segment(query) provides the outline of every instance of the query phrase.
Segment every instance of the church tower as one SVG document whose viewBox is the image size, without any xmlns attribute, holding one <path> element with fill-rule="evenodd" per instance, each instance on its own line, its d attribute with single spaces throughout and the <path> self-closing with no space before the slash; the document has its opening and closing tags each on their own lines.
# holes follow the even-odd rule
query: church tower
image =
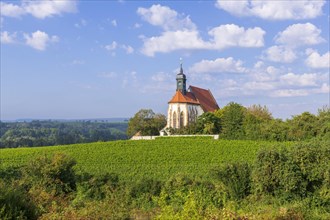
<svg viewBox="0 0 330 220">
<path fill-rule="evenodd" d="M 176 79 L 177 83 L 177 87 L 176 91 L 180 91 L 183 95 L 186 95 L 186 76 L 183 72 L 182 63 L 181 61 L 180 68 L 180 72 L 177 74 Z"/>
</svg>

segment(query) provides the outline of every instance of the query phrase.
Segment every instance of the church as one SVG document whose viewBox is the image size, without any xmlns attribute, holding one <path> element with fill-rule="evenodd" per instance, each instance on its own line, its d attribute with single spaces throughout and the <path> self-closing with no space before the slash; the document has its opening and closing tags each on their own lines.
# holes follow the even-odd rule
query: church
<svg viewBox="0 0 330 220">
<path fill-rule="evenodd" d="M 196 121 L 198 116 L 199 116 L 205 112 L 213 112 L 219 108 L 217 103 L 210 90 L 199 88 L 194 86 L 190 86 L 186 90 L 186 76 L 183 71 L 182 64 L 181 62 L 179 72 L 176 76 L 176 91 L 173 97 L 168 103 L 169 104 L 168 109 L 167 124 L 165 128 L 174 128 L 178 129 L 186 126 Z"/>
</svg>

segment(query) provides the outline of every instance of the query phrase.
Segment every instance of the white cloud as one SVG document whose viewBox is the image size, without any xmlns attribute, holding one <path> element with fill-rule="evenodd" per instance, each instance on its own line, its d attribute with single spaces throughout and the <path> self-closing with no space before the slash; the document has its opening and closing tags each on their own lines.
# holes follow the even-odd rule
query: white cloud
<svg viewBox="0 0 330 220">
<path fill-rule="evenodd" d="M 14 4 L 8 3 L 0 2 L 1 16 L 15 17 L 19 17 L 24 14 L 27 12 L 20 6 Z"/>
<path fill-rule="evenodd" d="M 274 83 L 270 82 L 261 82 L 252 81 L 245 83 L 243 86 L 243 88 L 249 90 L 253 91 L 260 90 L 271 90 L 277 87 L 276 86 Z"/>
<path fill-rule="evenodd" d="M 134 53 L 134 48 L 129 45 L 122 45 L 122 48 L 127 52 L 125 53 L 130 54 Z"/>
<path fill-rule="evenodd" d="M 330 90 L 329 85 L 325 83 L 323 83 L 320 87 L 311 89 L 284 89 L 276 90 L 270 93 L 270 96 L 273 97 L 293 97 L 302 96 L 306 96 L 314 94 L 329 94 Z"/>
<path fill-rule="evenodd" d="M 218 0 L 215 6 L 237 16 L 254 16 L 259 17 L 263 19 L 273 20 L 277 20 L 296 19 L 294 20 L 303 19 L 310 19 L 322 15 L 322 8 L 325 4 L 326 0 L 322 0 L 314 1 L 316 0 L 283 1 L 270 1 L 250 0 L 230 1 Z"/>
<path fill-rule="evenodd" d="M 213 29 L 208 32 L 211 37 L 211 41 L 204 41 L 200 36 L 198 30 L 185 30 L 169 31 L 163 32 L 161 36 L 159 36 L 148 38 L 143 38 L 144 44 L 141 52 L 148 56 L 154 56 L 155 53 L 160 52 L 165 53 L 170 52 L 176 50 L 184 49 L 188 50 L 197 49 L 220 50 L 230 47 L 260 47 L 264 45 L 264 41 L 263 36 L 266 33 L 261 28 L 257 27 L 253 28 L 245 29 L 236 25 L 231 24 L 229 25 L 222 25 Z"/>
<path fill-rule="evenodd" d="M 309 56 L 307 58 L 305 61 L 306 65 L 313 68 L 330 68 L 330 53 L 329 51 L 326 53 L 322 55 L 320 55 L 317 51 L 313 51 L 310 53 L 311 52 L 307 52 Z"/>
<path fill-rule="evenodd" d="M 313 45 L 321 43 L 325 41 L 320 35 L 321 34 L 321 30 L 317 28 L 317 27 L 310 23 L 301 24 L 299 23 L 287 27 L 283 32 L 279 32 L 275 38 L 276 43 L 285 45 L 289 47 L 296 47 L 308 45 Z"/>
<path fill-rule="evenodd" d="M 49 37 L 47 33 L 43 32 L 38 30 L 38 31 L 35 32 L 31 34 L 31 36 L 28 34 L 24 34 L 24 38 L 26 39 L 26 43 L 29 47 L 30 46 L 35 49 L 40 50 L 42 51 L 46 49 L 48 43 L 52 42 L 56 42 L 60 39 L 56 36 L 53 36 Z"/>
<path fill-rule="evenodd" d="M 280 78 L 281 82 L 285 85 L 298 86 L 315 86 L 317 85 L 318 75 L 314 73 L 305 73 L 301 75 L 296 74 L 292 73 L 287 73 L 289 74 L 282 75 Z"/>
<path fill-rule="evenodd" d="M 176 31 L 170 32 L 172 31 L 162 33 L 162 35 L 160 36 L 148 38 L 143 39 L 144 43 L 143 47 L 141 51 L 144 54 L 148 56 L 153 56 L 157 52 L 167 53 L 175 50 L 184 49 L 202 49 L 206 47 L 205 43 L 200 37 L 198 32 L 196 31 L 192 31 L 185 30 L 181 31 Z"/>
<path fill-rule="evenodd" d="M 13 43 L 15 42 L 16 34 L 17 33 L 11 34 L 8 32 L 6 31 L 2 31 L 4 32 L 1 32 L 0 42 L 4 44 L 8 44 Z"/>
<path fill-rule="evenodd" d="M 1 12 L 2 16 L 15 17 L 19 17 L 23 15 L 30 14 L 35 17 L 41 19 L 43 19 L 47 17 L 51 17 L 55 15 L 60 15 L 63 13 L 73 13 L 77 11 L 76 5 L 77 5 L 76 1 L 74 0 L 64 0 L 60 1 L 54 0 L 49 0 L 45 1 L 24 1 L 19 5 L 17 5 L 9 3 L 5 3 L 1 2 L 0 6 L 1 8 Z"/>
<path fill-rule="evenodd" d="M 246 71 L 246 69 L 242 66 L 243 62 L 239 60 L 235 60 L 231 57 L 227 57 L 229 58 L 220 58 L 213 60 L 203 60 L 197 63 L 193 64 L 194 65 L 190 68 L 189 72 L 194 73 L 218 73 L 225 72 L 242 73 Z"/>
<path fill-rule="evenodd" d="M 116 49 L 118 44 L 116 43 L 118 42 L 114 41 L 110 44 L 105 46 L 105 49 L 111 51 Z"/>
<path fill-rule="evenodd" d="M 157 4 L 158 5 L 153 5 L 149 8 L 145 8 L 139 7 L 137 11 L 137 14 L 141 16 L 143 20 L 144 20 L 151 24 L 151 25 L 163 27 L 162 28 L 167 31 L 172 30 L 172 31 L 179 30 L 192 30 L 196 28 L 195 24 L 190 20 L 189 16 L 183 17 L 183 15 L 179 15 L 176 11 L 166 6 L 164 6 Z"/>
<path fill-rule="evenodd" d="M 301 89 L 284 89 L 280 90 L 276 90 L 272 92 L 271 92 L 270 96 L 273 97 L 290 97 L 305 96 L 309 95 L 309 92 L 307 90 Z"/>
<path fill-rule="evenodd" d="M 117 21 L 115 19 L 111 21 L 112 26 L 117 27 Z"/>
<path fill-rule="evenodd" d="M 277 62 L 290 63 L 294 61 L 297 57 L 293 49 L 283 46 L 273 46 L 264 51 L 264 55 L 263 58 L 270 61 Z"/>
<path fill-rule="evenodd" d="M 264 41 L 263 37 L 266 32 L 262 29 L 258 27 L 245 29 L 244 27 L 240 27 L 234 24 L 225 24 L 227 25 L 222 25 L 218 27 L 212 29 L 207 33 L 213 37 L 212 42 L 212 47 L 215 47 L 217 49 L 221 49 L 229 47 L 261 47 L 264 45 Z"/>
</svg>

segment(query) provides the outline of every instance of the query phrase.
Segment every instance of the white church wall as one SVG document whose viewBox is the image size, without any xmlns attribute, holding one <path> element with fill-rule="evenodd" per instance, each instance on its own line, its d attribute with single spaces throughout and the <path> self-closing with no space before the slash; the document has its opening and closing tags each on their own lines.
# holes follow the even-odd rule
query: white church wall
<svg viewBox="0 0 330 220">
<path fill-rule="evenodd" d="M 183 126 L 187 126 L 188 125 L 190 121 L 196 121 L 197 117 L 204 113 L 204 112 L 200 106 L 187 103 L 170 103 L 169 106 L 168 110 L 167 125 L 166 127 L 179 128 L 180 126 L 180 115 L 182 111 L 184 116 L 183 121 Z M 195 117 L 194 119 L 189 121 L 189 116 L 190 114 L 190 117 L 193 112 Z M 174 119 L 174 112 L 176 116 L 175 121 Z"/>
</svg>

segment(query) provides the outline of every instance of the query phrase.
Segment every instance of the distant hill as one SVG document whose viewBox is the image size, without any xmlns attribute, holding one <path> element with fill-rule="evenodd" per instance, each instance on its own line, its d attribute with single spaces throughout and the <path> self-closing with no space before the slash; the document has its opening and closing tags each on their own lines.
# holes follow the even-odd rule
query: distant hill
<svg viewBox="0 0 330 220">
<path fill-rule="evenodd" d="M 129 118 L 96 118 L 78 119 L 46 119 L 28 118 L 20 118 L 22 119 L 10 120 L 0 120 L 3 122 L 24 122 L 41 121 L 49 121 L 66 122 L 84 122 L 88 121 L 93 122 L 128 122 Z"/>
</svg>

